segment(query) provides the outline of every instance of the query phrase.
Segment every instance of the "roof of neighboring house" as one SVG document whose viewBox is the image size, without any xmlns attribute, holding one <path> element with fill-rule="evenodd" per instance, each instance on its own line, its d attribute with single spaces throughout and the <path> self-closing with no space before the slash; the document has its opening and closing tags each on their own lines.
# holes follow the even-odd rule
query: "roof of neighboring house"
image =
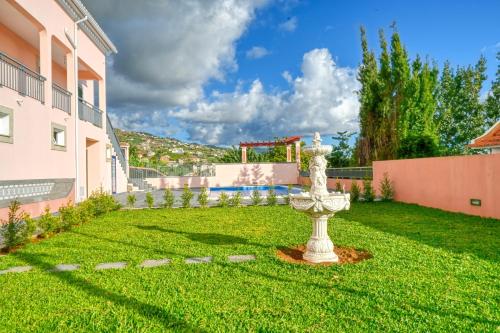
<svg viewBox="0 0 500 333">
<path fill-rule="evenodd" d="M 86 34 L 99 48 L 102 52 L 108 55 L 112 53 L 116 53 L 118 52 L 115 46 L 104 32 L 96 21 L 90 13 L 85 7 L 80 0 L 57 0 L 57 1 L 70 17 L 75 21 L 79 20 L 87 16 L 88 20 L 82 23 L 80 27 Z"/>
<path fill-rule="evenodd" d="M 499 121 L 494 125 L 486 132 L 481 136 L 473 140 L 468 146 L 472 148 L 479 148 L 477 149 L 485 148 L 500 147 L 500 121 Z"/>
</svg>

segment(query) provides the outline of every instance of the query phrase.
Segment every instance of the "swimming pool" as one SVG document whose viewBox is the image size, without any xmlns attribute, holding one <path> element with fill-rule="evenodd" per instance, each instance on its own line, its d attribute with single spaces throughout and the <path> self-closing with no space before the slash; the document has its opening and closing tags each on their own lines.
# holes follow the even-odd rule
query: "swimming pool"
<svg viewBox="0 0 500 333">
<path fill-rule="evenodd" d="M 229 187 L 213 187 L 209 188 L 211 196 L 219 196 L 221 192 L 224 192 L 230 196 L 234 195 L 237 191 L 241 192 L 241 196 L 250 196 L 254 190 L 258 190 L 262 196 L 267 196 L 270 186 L 233 186 Z M 273 187 L 276 193 L 276 194 L 280 196 L 288 194 L 288 187 L 283 185 L 277 185 Z M 291 189 L 291 193 L 300 193 L 301 189 L 295 186 Z"/>
</svg>

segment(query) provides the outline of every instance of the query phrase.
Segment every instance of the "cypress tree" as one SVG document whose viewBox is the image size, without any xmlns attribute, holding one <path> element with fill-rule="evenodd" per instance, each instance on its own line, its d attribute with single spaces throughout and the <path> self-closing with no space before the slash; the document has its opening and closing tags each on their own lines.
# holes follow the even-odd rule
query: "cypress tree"
<svg viewBox="0 0 500 333">
<path fill-rule="evenodd" d="M 376 59 L 373 51 L 369 50 L 366 35 L 366 31 L 362 25 L 360 28 L 362 51 L 362 62 L 359 68 L 358 75 L 358 79 L 361 84 L 361 88 L 358 92 L 358 96 L 360 104 L 359 118 L 360 124 L 360 134 L 356 142 L 355 158 L 359 165 L 369 165 L 373 159 L 373 153 L 375 133 L 375 127 L 378 122 L 375 109 L 377 98 L 377 81 L 378 71 Z"/>
</svg>

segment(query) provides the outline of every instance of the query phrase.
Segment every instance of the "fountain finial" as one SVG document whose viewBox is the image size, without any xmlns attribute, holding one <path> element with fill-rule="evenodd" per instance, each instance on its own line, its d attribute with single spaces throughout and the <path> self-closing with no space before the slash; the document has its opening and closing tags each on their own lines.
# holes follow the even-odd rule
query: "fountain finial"
<svg viewBox="0 0 500 333">
<path fill-rule="evenodd" d="M 313 141 L 313 145 L 314 147 L 318 147 L 322 144 L 321 143 L 322 140 L 319 132 L 315 132 L 314 134 Z"/>
</svg>

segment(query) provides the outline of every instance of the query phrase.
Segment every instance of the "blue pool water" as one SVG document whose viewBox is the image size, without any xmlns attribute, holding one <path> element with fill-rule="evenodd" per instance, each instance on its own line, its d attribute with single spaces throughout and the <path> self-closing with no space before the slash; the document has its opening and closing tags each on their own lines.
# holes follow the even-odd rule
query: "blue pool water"
<svg viewBox="0 0 500 333">
<path fill-rule="evenodd" d="M 234 186 L 230 187 L 210 187 L 210 193 L 217 196 L 222 192 L 224 192 L 231 196 L 237 192 L 241 192 L 242 196 L 251 196 L 252 192 L 256 189 L 256 190 L 260 191 L 262 196 L 266 196 L 270 186 Z M 275 185 L 274 188 L 277 195 L 288 195 L 288 187 L 281 185 Z M 291 189 L 291 193 L 300 193 L 300 188 L 294 187 Z"/>
</svg>

